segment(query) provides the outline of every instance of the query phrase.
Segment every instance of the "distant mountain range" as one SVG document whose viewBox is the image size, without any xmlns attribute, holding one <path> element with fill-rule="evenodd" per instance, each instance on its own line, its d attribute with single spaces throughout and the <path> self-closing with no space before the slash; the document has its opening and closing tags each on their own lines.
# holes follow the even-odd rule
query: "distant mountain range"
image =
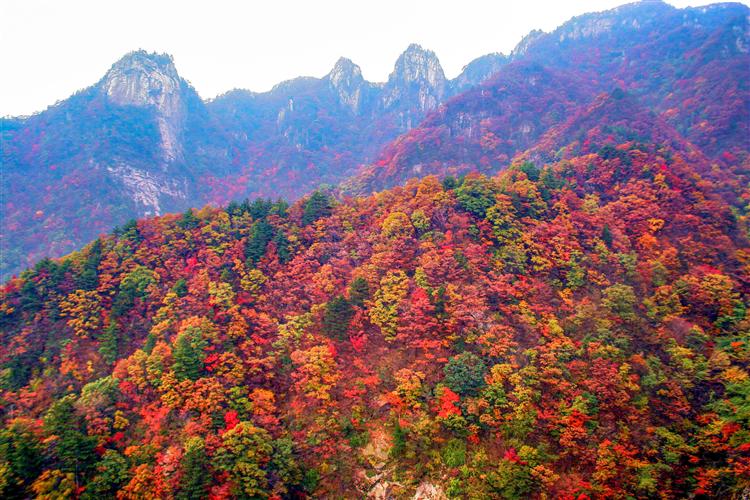
<svg viewBox="0 0 750 500">
<path fill-rule="evenodd" d="M 459 174 L 475 169 L 491 173 L 507 167 L 516 156 L 533 149 L 538 162 L 553 159 L 562 154 L 554 148 L 575 142 L 576 153 L 591 147 L 589 132 L 597 127 L 585 119 L 596 109 L 603 111 L 602 94 L 627 98 L 623 128 L 596 131 L 598 143 L 611 137 L 645 140 L 653 135 L 669 136 L 716 165 L 746 164 L 750 131 L 750 32 L 746 5 L 722 4 L 680 10 L 661 2 L 644 2 L 574 18 L 551 33 L 532 32 L 507 56 L 493 53 L 474 60 L 453 81 L 446 78 L 435 53 L 413 44 L 399 57 L 387 83 L 366 82 L 356 64 L 342 57 L 324 78 L 305 77 L 283 82 L 264 94 L 237 89 L 205 103 L 178 73 L 170 56 L 136 51 L 121 58 L 98 83 L 31 117 L 2 119 L 2 232 L 0 272 L 4 278 L 46 255 L 59 256 L 131 219 L 256 196 L 296 198 L 323 184 L 342 184 L 345 192 L 361 194 L 392 186 L 426 173 Z"/>
</svg>

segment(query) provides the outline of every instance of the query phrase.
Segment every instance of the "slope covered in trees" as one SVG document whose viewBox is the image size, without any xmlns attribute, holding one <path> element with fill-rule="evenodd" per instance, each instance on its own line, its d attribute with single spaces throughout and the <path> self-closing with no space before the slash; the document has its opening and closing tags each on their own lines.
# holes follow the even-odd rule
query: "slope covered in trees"
<svg viewBox="0 0 750 500">
<path fill-rule="evenodd" d="M 385 147 L 376 162 L 366 165 L 344 185 L 347 192 L 365 194 L 399 184 L 414 175 L 464 173 L 479 168 L 488 174 L 507 168 L 515 156 L 533 147 L 547 158 L 555 158 L 561 148 L 582 139 L 577 147 L 584 146 L 586 129 L 569 125 L 601 104 L 601 94 L 627 95 L 628 105 L 644 109 L 640 117 L 628 116 L 632 126 L 622 131 L 615 122 L 622 117 L 616 106 L 599 107 L 598 112 L 613 112 L 610 120 L 597 123 L 606 129 L 598 131 L 619 139 L 661 143 L 663 138 L 649 134 L 654 127 L 663 132 L 671 128 L 669 144 L 677 138 L 722 166 L 748 161 L 750 146 L 750 11 L 746 5 L 729 3 L 680 10 L 660 1 L 645 1 L 574 18 L 550 33 L 533 32 L 516 47 L 508 63 L 491 80 L 452 99 L 431 114 L 422 123 Z M 545 141 L 552 131 L 558 135 L 557 144 Z"/>
<path fill-rule="evenodd" d="M 61 261 L 46 260 L 4 285 L 0 298 L 0 417 L 0 493 L 8 499 L 59 492 L 82 497 L 226 498 L 390 495 L 407 498 L 418 494 L 452 498 L 737 497 L 750 486 L 750 386 L 749 363 L 747 183 L 729 170 L 702 174 L 682 153 L 663 145 L 630 141 L 545 164 L 519 163 L 493 179 L 473 174 L 460 179 L 428 177 L 369 197 L 335 200 L 323 191 L 292 205 L 261 200 L 131 222 Z"/>
</svg>

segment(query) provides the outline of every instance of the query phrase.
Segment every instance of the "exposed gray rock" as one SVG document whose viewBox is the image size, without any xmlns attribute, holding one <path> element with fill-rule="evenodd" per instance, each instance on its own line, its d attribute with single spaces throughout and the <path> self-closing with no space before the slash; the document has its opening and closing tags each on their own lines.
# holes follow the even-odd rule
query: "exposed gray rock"
<svg viewBox="0 0 750 500">
<path fill-rule="evenodd" d="M 525 55 L 530 47 L 537 41 L 544 38 L 547 35 L 541 30 L 533 30 L 525 36 L 521 40 L 512 51 L 510 58 L 513 59 L 517 59 Z"/>
<path fill-rule="evenodd" d="M 499 52 L 485 55 L 473 60 L 463 68 L 461 74 L 455 79 L 451 81 L 451 93 L 454 94 L 461 92 L 486 81 L 495 74 L 508 62 L 508 58 Z"/>
<path fill-rule="evenodd" d="M 400 484 L 395 482 L 383 481 L 377 483 L 367 494 L 367 498 L 373 500 L 394 500 L 398 498 L 398 494 L 404 487 Z"/>
<path fill-rule="evenodd" d="M 741 25 L 733 27 L 733 32 L 736 36 L 735 43 L 736 48 L 738 52 L 747 54 L 750 50 L 750 16 L 746 16 L 744 24 L 744 30 Z"/>
<path fill-rule="evenodd" d="M 140 215 L 145 216 L 161 215 L 162 197 L 168 197 L 183 200 L 187 200 L 188 190 L 186 180 L 162 175 L 135 168 L 128 165 L 121 164 L 107 167 L 107 171 L 116 179 L 120 181 L 128 192 L 130 197 L 140 209 Z"/>
<path fill-rule="evenodd" d="M 559 41 L 563 42 L 568 39 L 575 40 L 594 37 L 611 31 L 614 24 L 614 20 L 606 17 L 600 18 L 589 18 L 582 22 L 573 24 L 569 30 L 561 32 L 559 36 Z"/>
<path fill-rule="evenodd" d="M 423 112 L 435 109 L 445 96 L 447 92 L 448 82 L 437 57 L 433 51 L 423 49 L 419 44 L 411 44 L 403 54 L 399 57 L 384 89 L 382 100 L 383 108 L 388 109 L 403 106 L 405 101 L 416 97 L 416 104 L 419 111 Z"/>
<path fill-rule="evenodd" d="M 119 105 L 130 105 L 140 107 L 153 107 L 157 112 L 157 121 L 162 140 L 162 148 L 165 160 L 172 161 L 180 157 L 182 153 L 180 134 L 186 115 L 186 105 L 182 98 L 183 82 L 178 74 L 171 56 L 167 55 L 149 54 L 142 50 L 128 54 L 114 64 L 104 77 L 100 86 L 110 101 Z"/>
<path fill-rule="evenodd" d="M 418 486 L 414 496 L 413 495 L 413 500 L 446 500 L 448 498 L 442 488 L 438 485 L 425 481 Z"/>
<path fill-rule="evenodd" d="M 349 59 L 342 57 L 336 63 L 334 67 L 326 77 L 328 83 L 343 105 L 351 109 L 355 114 L 359 111 L 362 100 L 363 93 L 366 83 L 362 75 L 360 67 L 355 64 Z"/>
</svg>

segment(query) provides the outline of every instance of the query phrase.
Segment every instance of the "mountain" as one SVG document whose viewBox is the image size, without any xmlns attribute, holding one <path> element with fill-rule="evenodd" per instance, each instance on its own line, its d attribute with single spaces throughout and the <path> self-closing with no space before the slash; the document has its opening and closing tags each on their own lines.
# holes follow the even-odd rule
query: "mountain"
<svg viewBox="0 0 750 500">
<path fill-rule="evenodd" d="M 0 274 L 5 277 L 46 255 L 60 256 L 131 218 L 156 215 L 211 203 L 222 204 L 249 196 L 298 197 L 323 183 L 335 184 L 352 173 L 358 164 L 371 160 L 382 146 L 421 121 L 422 117 L 449 96 L 484 79 L 501 64 L 499 60 L 469 68 L 454 83 L 446 79 L 435 54 L 413 44 L 401 56 L 385 85 L 365 81 L 358 66 L 343 57 L 324 78 L 300 78 L 279 84 L 268 93 L 233 91 L 209 102 L 203 102 L 189 83 L 179 76 L 171 56 L 136 51 L 117 61 L 100 82 L 34 116 L 2 120 L 2 230 Z"/>
<path fill-rule="evenodd" d="M 98 85 L 110 103 L 124 107 L 131 106 L 141 108 L 150 108 L 154 111 L 161 139 L 161 148 L 165 161 L 172 161 L 182 156 L 180 135 L 183 129 L 187 111 L 186 101 L 191 89 L 184 88 L 184 83 L 178 75 L 171 58 L 167 56 L 149 55 L 142 52 L 137 52 L 117 62 Z"/>
<path fill-rule="evenodd" d="M 413 43 L 399 58 L 386 83 L 376 84 L 365 81 L 358 66 L 346 58 L 339 59 L 329 74 L 322 78 L 300 78 L 280 84 L 267 94 L 256 94 L 245 91 L 232 91 L 210 102 L 208 106 L 239 144 L 243 165 L 237 175 L 226 180 L 211 179 L 223 186 L 212 201 L 224 204 L 243 195 L 297 197 L 322 184 L 336 184 L 356 171 L 356 167 L 374 158 L 382 147 L 420 122 L 425 114 L 462 89 L 486 80 L 490 71 L 502 65 L 496 62 L 469 70 L 473 63 L 453 81 L 447 80 L 435 54 Z M 232 191 L 232 185 L 248 185 L 244 193 Z"/>
<path fill-rule="evenodd" d="M 700 151 L 707 161 L 735 171 L 747 168 L 750 130 L 750 32 L 746 5 L 722 4 L 679 10 L 665 3 L 646 1 L 573 18 L 551 33 L 532 32 L 507 56 L 492 53 L 470 62 L 458 77 L 448 81 L 434 53 L 414 43 L 399 57 L 386 83 L 367 83 L 357 65 L 342 57 L 328 74 L 320 78 L 305 77 L 283 82 L 264 94 L 237 89 L 205 103 L 177 72 L 171 57 L 139 51 L 126 55 L 95 85 L 33 117 L 2 119 L 2 233 L 0 237 L 0 274 L 6 277 L 44 256 L 60 256 L 131 218 L 156 215 L 211 203 L 220 206 L 246 197 L 297 198 L 321 185 L 342 185 L 344 192 L 362 194 L 394 186 L 417 174 L 460 175 L 475 169 L 489 174 L 506 168 L 518 154 L 548 146 L 551 136 L 605 95 L 623 91 L 636 107 L 659 117 L 648 132 L 649 120 L 637 126 L 642 136 L 670 137 Z M 572 142 L 566 135 L 557 142 L 566 145 Z M 554 158 L 549 150 L 537 158 Z"/>
<path fill-rule="evenodd" d="M 433 52 L 423 50 L 419 45 L 410 45 L 404 53 L 397 60 L 394 70 L 391 74 L 383 90 L 382 105 L 385 110 L 400 110 L 400 127 L 404 130 L 410 129 L 412 125 L 412 115 L 420 116 L 424 112 L 435 109 L 447 93 L 447 80 L 437 58 Z"/>
<path fill-rule="evenodd" d="M 337 202 L 321 190 L 290 206 L 261 200 L 139 220 L 61 260 L 44 260 L 0 288 L 0 493 L 5 498 L 53 495 L 83 498 L 600 498 L 736 498 L 747 492 L 750 460 L 749 364 L 747 187 L 726 170 L 714 181 L 663 136 L 664 143 L 626 141 L 592 152 L 579 151 L 580 141 L 563 146 L 566 158 L 540 166 L 522 161 L 493 179 L 472 173 L 463 179 L 426 177 L 374 195 Z M 550 136 L 549 144 L 602 114 L 620 113 L 630 103 L 628 95 L 602 96 L 591 108 Z M 746 202 L 730 206 L 721 192 L 736 185 Z"/>
<path fill-rule="evenodd" d="M 515 154 L 532 146 L 541 135 L 588 100 L 591 93 L 589 84 L 574 73 L 549 69 L 534 63 L 517 62 L 505 67 L 493 80 L 461 94 L 430 115 L 417 127 L 404 134 L 385 147 L 375 163 L 361 167 L 357 175 L 343 184 L 346 190 L 356 193 L 368 193 L 397 185 L 409 178 L 421 175 L 460 175 L 476 169 L 483 172 L 496 171 L 507 165 Z"/>
<path fill-rule="evenodd" d="M 657 113 L 647 108 L 631 95 L 617 88 L 613 93 L 602 93 L 588 106 L 580 109 L 566 121 L 547 130 L 536 142 L 534 146 L 518 157 L 538 163 L 542 163 L 599 151 L 603 148 L 610 147 L 629 142 L 638 143 L 653 143 L 662 145 L 679 152 L 695 166 L 705 171 L 711 162 L 701 150 L 682 136 Z"/>
<path fill-rule="evenodd" d="M 606 12 L 589 14 L 575 18 L 547 36 L 537 37 L 524 48 L 522 59 L 542 62 L 549 67 L 574 69 L 601 84 L 611 86 L 613 80 L 640 98 L 649 107 L 658 111 L 689 140 L 695 143 L 712 156 L 737 146 L 747 151 L 747 138 L 750 133 L 750 88 L 747 81 L 750 76 L 750 8 L 740 3 L 721 3 L 702 7 L 678 9 L 659 1 L 646 1 L 627 5 Z M 590 50 L 592 42 L 597 43 L 597 50 Z"/>
<path fill-rule="evenodd" d="M 505 65 L 488 81 L 448 101 L 420 124 L 386 147 L 375 162 L 363 166 L 355 176 L 345 183 L 345 189 L 354 193 L 366 193 L 393 186 L 414 175 L 464 173 L 479 166 L 484 172 L 494 172 L 506 168 L 514 157 L 530 148 L 554 127 L 559 128 L 592 105 L 603 94 L 626 93 L 635 110 L 642 109 L 653 112 L 660 119 L 643 121 L 639 126 L 640 137 L 681 135 L 681 140 L 696 147 L 711 160 L 727 168 L 748 161 L 750 129 L 750 20 L 748 7 L 740 4 L 719 4 L 698 8 L 677 9 L 665 3 L 646 1 L 574 18 L 551 33 L 533 32 L 520 42 Z M 598 121 L 606 125 L 610 117 L 599 114 Z M 571 142 L 564 137 L 561 145 Z"/>
<path fill-rule="evenodd" d="M 136 52 L 118 61 L 97 84 L 50 108 L 46 111 L 17 122 L 13 128 L 3 127 L 3 178 L 1 187 L 3 197 L 2 248 L 4 272 L 14 269 L 22 262 L 36 259 L 45 254 L 59 255 L 135 216 L 145 216 L 180 210 L 195 198 L 193 180 L 214 168 L 213 159 L 226 148 L 221 129 L 213 122 L 201 100 L 189 84 L 178 76 L 171 57 Z"/>
</svg>

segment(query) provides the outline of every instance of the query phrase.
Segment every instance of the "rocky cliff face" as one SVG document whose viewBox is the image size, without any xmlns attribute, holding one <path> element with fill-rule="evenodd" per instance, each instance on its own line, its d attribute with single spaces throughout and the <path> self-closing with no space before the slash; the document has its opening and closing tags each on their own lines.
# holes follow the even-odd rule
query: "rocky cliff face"
<svg viewBox="0 0 750 500">
<path fill-rule="evenodd" d="M 507 61 L 507 57 L 497 53 L 485 55 L 474 60 L 464 67 L 462 72 L 455 80 L 448 80 L 435 53 L 416 44 L 411 44 L 400 56 L 396 62 L 387 82 L 383 84 L 369 83 L 363 78 L 360 67 L 347 58 L 339 58 L 331 72 L 323 78 L 340 103 L 354 113 L 375 116 L 382 113 L 396 113 L 405 118 L 400 127 L 403 131 L 412 127 L 428 112 L 434 109 L 448 97 L 485 81 L 499 70 Z"/>
<path fill-rule="evenodd" d="M 603 12 L 585 14 L 574 18 L 559 29 L 555 31 L 555 38 L 561 43 L 568 41 L 575 41 L 612 35 L 613 31 L 617 30 L 617 36 L 622 36 L 635 31 L 658 28 L 660 22 L 667 16 L 676 14 L 679 10 L 659 0 L 647 0 L 625 5 Z"/>
<path fill-rule="evenodd" d="M 434 53 L 412 44 L 400 57 L 387 84 L 367 82 L 356 64 L 342 57 L 323 78 L 305 77 L 281 83 L 268 92 L 233 91 L 206 104 L 178 73 L 171 56 L 135 51 L 118 60 L 98 83 L 33 117 L 4 121 L 0 131 L 3 141 L 3 172 L 0 195 L 5 195 L 7 210 L 0 215 L 0 232 L 8 236 L 0 242 L 0 276 L 5 277 L 44 256 L 66 254 L 98 235 L 134 217 L 144 217 L 255 196 L 295 198 L 323 183 L 336 184 L 353 173 L 358 165 L 371 161 L 384 145 L 414 126 L 455 91 L 445 76 Z M 472 82 L 483 71 L 463 74 L 462 87 Z"/>
<path fill-rule="evenodd" d="M 604 145 L 610 136 L 636 141 L 655 140 L 693 157 L 704 157 L 728 167 L 746 157 L 750 127 L 750 92 L 746 83 L 750 80 L 748 7 L 734 2 L 681 10 L 659 1 L 642 1 L 607 11 L 577 16 L 550 33 L 532 32 L 520 42 L 495 78 L 446 102 L 414 128 L 387 146 L 378 159 L 343 184 L 345 192 L 368 193 L 390 187 L 416 175 L 459 175 L 473 169 L 489 173 L 508 167 L 519 153 L 533 147 L 534 158 L 559 158 L 561 145 L 576 143 L 577 151 L 592 151 L 592 144 Z M 611 94 L 617 88 L 626 90 L 638 107 L 622 100 L 617 106 L 593 107 L 590 115 L 582 115 L 601 93 Z"/>
<path fill-rule="evenodd" d="M 522 58 L 526 53 L 530 47 L 533 47 L 536 42 L 545 38 L 546 34 L 541 30 L 533 30 L 526 35 L 525 35 L 511 52 L 510 56 L 510 60 Z"/>
<path fill-rule="evenodd" d="M 368 84 L 363 78 L 360 67 L 347 58 L 342 57 L 336 63 L 334 67 L 325 79 L 326 79 L 331 89 L 337 96 L 342 105 L 346 107 L 356 114 L 360 111 L 364 93 L 366 93 Z"/>
<path fill-rule="evenodd" d="M 194 92 L 184 80 L 179 76 L 172 57 L 166 54 L 148 53 L 142 50 L 127 54 L 113 65 L 97 86 L 104 97 L 112 105 L 126 107 L 131 106 L 142 109 L 154 120 L 158 129 L 160 140 L 158 145 L 161 161 L 156 164 L 146 164 L 128 155 L 97 159 L 92 163 L 99 164 L 101 160 L 105 170 L 137 210 L 139 216 L 161 215 L 165 205 L 174 206 L 175 200 L 186 200 L 189 190 L 183 172 L 170 171 L 169 166 L 185 161 L 185 131 L 188 118 L 188 106 L 189 94 Z"/>
<path fill-rule="evenodd" d="M 407 49 L 398 59 L 388 81 L 385 86 L 382 98 L 382 105 L 386 110 L 405 106 L 408 110 L 415 108 L 422 113 L 436 108 L 446 95 L 448 82 L 438 59 L 434 52 L 423 49 L 420 45 L 412 44 Z"/>
<path fill-rule="evenodd" d="M 186 116 L 186 105 L 182 97 L 184 83 L 178 74 L 171 56 L 165 54 L 159 55 L 138 51 L 126 55 L 112 66 L 101 82 L 100 87 L 111 102 L 120 105 L 130 105 L 140 107 L 149 107 L 154 109 L 162 141 L 162 150 L 165 161 L 173 161 L 182 157 L 181 132 Z"/>
<path fill-rule="evenodd" d="M 187 180 L 181 176 L 168 176 L 158 172 L 150 172 L 144 169 L 140 169 L 124 164 L 116 164 L 107 167 L 107 171 L 113 179 L 119 181 L 133 203 L 139 210 L 139 215 L 144 216 L 162 215 L 163 211 L 163 204 L 165 200 L 185 200 L 188 195 L 188 189 Z"/>
</svg>

